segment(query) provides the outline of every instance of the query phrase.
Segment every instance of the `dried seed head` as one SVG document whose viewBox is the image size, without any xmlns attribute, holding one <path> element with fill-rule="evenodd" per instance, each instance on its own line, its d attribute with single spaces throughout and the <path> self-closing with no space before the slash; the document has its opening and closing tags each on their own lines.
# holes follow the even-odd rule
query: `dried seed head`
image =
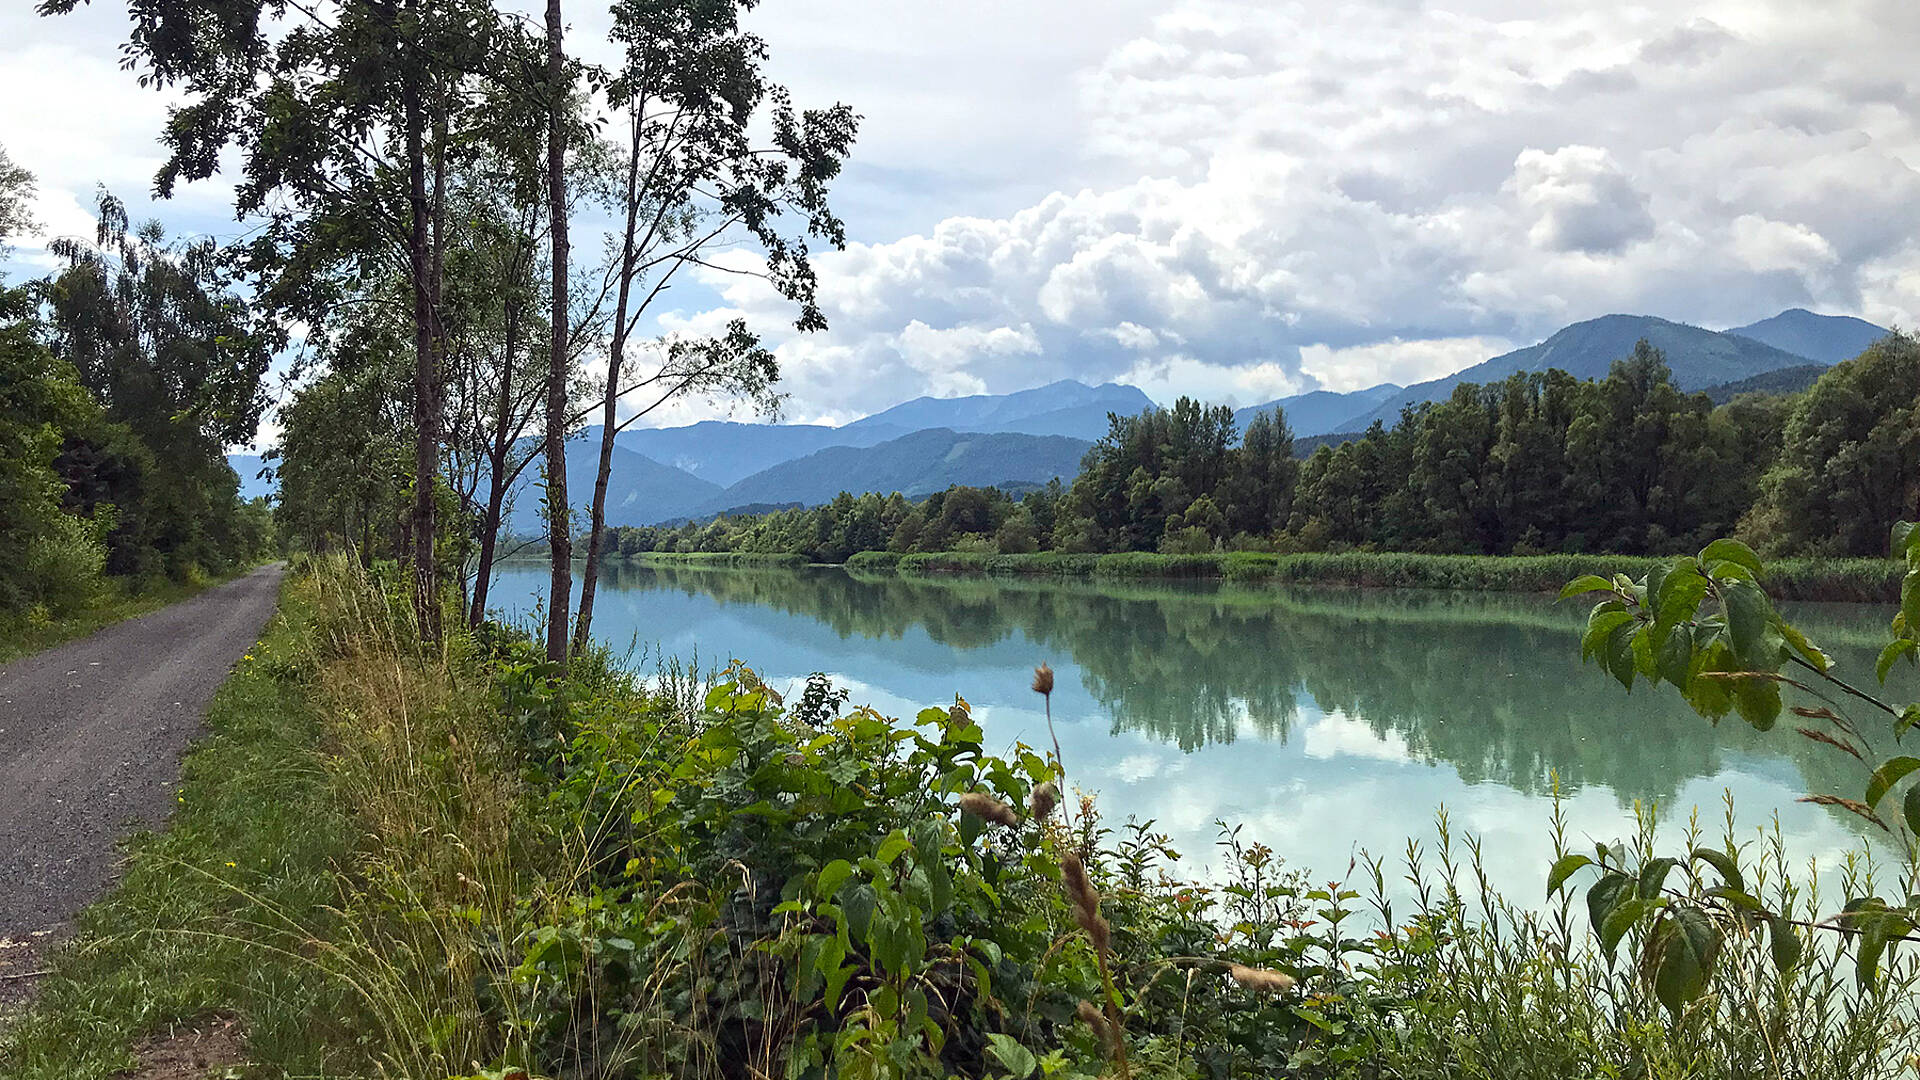
<svg viewBox="0 0 1920 1080">
<path fill-rule="evenodd" d="M 1076 1010 L 1077 1017 L 1088 1026 L 1100 1041 L 1104 1053 L 1109 1057 L 1113 1057 L 1114 1043 L 1114 1034 L 1111 1025 L 1099 1009 L 1090 1002 L 1083 1000 L 1078 1003 Z"/>
<path fill-rule="evenodd" d="M 1054 674 L 1049 665 L 1043 663 L 1034 669 L 1034 676 L 1031 689 L 1044 696 L 1050 696 L 1054 686 Z"/>
<path fill-rule="evenodd" d="M 1063 884 L 1077 921 L 1082 919 L 1082 912 L 1097 916 L 1099 901 L 1099 895 L 1093 886 L 1083 863 L 1078 855 L 1069 851 L 1061 857 L 1061 870 Z"/>
<path fill-rule="evenodd" d="M 1103 954 L 1111 951 L 1111 928 L 1107 920 L 1096 911 L 1076 906 L 1074 913 L 1076 921 L 1087 935 L 1096 950 Z"/>
<path fill-rule="evenodd" d="M 960 808 L 965 812 L 985 821 L 1003 825 L 1010 828 L 1017 828 L 1020 822 L 1019 816 L 1008 804 L 978 792 L 968 792 L 961 795 L 959 799 Z"/>
<path fill-rule="evenodd" d="M 1035 786 L 1030 793 L 1029 806 L 1031 816 L 1037 819 L 1043 819 L 1049 816 L 1059 803 L 1060 790 L 1055 783 L 1048 781 Z"/>
<path fill-rule="evenodd" d="M 1256 968 L 1231 962 L 1228 967 L 1229 976 L 1243 988 L 1251 991 L 1278 995 L 1286 993 L 1296 985 L 1296 980 L 1286 973 L 1268 969 Z"/>
</svg>

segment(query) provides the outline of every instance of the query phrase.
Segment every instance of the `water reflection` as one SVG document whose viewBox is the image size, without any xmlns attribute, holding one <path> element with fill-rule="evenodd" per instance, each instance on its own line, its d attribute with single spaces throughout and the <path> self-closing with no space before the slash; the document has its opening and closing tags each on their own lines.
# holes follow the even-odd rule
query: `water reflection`
<svg viewBox="0 0 1920 1080">
<path fill-rule="evenodd" d="M 739 656 L 776 681 L 824 670 L 852 689 L 856 700 L 898 715 L 963 694 L 996 740 L 1044 742 L 1044 725 L 1027 685 L 1030 666 L 1045 658 L 1059 671 L 1056 718 L 1074 782 L 1099 791 L 1109 818 L 1153 817 L 1196 856 L 1210 848 L 1215 817 L 1237 821 L 1294 860 L 1337 872 L 1357 845 L 1385 853 L 1428 831 L 1434 809 L 1444 802 L 1462 825 L 1487 836 L 1496 876 L 1535 890 L 1545 854 L 1545 799 L 1557 774 L 1577 831 L 1606 839 L 1625 832 L 1634 799 L 1717 813 L 1722 790 L 1733 789 L 1752 826 L 1776 808 L 1800 855 L 1829 855 L 1857 842 L 1852 820 L 1791 801 L 1804 791 L 1853 790 L 1861 781 L 1835 755 L 1786 729 L 1757 734 L 1736 720 L 1711 727 L 1666 693 L 1639 688 L 1630 698 L 1577 660 L 1581 609 L 1533 598 L 1426 593 L 1246 590 L 1220 587 L 854 576 L 835 569 L 733 570 L 612 566 L 597 605 L 597 635 L 713 662 Z M 1886 613 L 1849 605 L 1795 612 L 1804 627 L 1851 671 L 1868 671 Z M 542 569 L 509 567 L 496 594 L 527 609 L 545 583 Z"/>
</svg>

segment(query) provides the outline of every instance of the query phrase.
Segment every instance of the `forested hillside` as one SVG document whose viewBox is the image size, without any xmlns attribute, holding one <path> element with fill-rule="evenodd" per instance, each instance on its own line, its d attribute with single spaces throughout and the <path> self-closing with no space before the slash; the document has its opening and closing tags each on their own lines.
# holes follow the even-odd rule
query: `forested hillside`
<svg viewBox="0 0 1920 1080">
<path fill-rule="evenodd" d="M 1493 554 L 1578 553 L 1661 554 L 1695 549 L 1716 536 L 1744 534 L 1776 552 L 1883 556 L 1893 521 L 1920 514 L 1920 342 L 1893 335 L 1834 368 L 1800 396 L 1748 394 L 1722 404 L 1675 386 L 1661 351 L 1642 340 L 1601 379 L 1580 380 L 1560 370 L 1516 374 L 1491 385 L 1458 384 L 1444 401 L 1408 406 L 1392 426 L 1377 422 L 1365 433 L 1297 460 L 1284 411 L 1257 413 L 1241 432 L 1231 410 L 1183 399 L 1170 409 L 1115 418 L 1109 433 L 1089 450 L 1074 481 L 1015 497 L 958 487 L 919 504 L 897 497 L 844 495 L 823 508 L 620 533 L 621 551 L 786 551 L 832 562 L 856 551 L 1161 552 L 1351 550 Z"/>
</svg>

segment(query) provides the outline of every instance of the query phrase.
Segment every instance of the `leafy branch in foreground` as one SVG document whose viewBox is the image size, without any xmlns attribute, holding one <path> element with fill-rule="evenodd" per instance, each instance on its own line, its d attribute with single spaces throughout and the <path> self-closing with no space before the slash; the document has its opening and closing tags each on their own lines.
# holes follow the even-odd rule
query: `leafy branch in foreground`
<svg viewBox="0 0 1920 1080">
<path fill-rule="evenodd" d="M 1761 732 L 1772 729 L 1784 710 L 1812 723 L 1795 728 L 1800 735 L 1854 758 L 1866 775 L 1859 799 L 1836 793 L 1813 793 L 1800 800 L 1853 813 L 1892 839 L 1905 862 L 1896 901 L 1874 895 L 1870 879 L 1835 915 L 1815 921 L 1797 920 L 1757 899 L 1743 881 L 1737 851 L 1695 847 L 1682 858 L 1646 856 L 1635 865 L 1619 845 L 1596 844 L 1595 855 L 1563 854 L 1548 873 L 1549 897 L 1590 866 L 1600 873 L 1585 895 L 1592 928 L 1608 957 L 1630 931 L 1640 928 L 1640 969 L 1663 1004 L 1677 1016 L 1703 993 L 1729 927 L 1765 928 L 1783 987 L 1805 954 L 1798 927 L 1838 931 L 1850 940 L 1859 984 L 1869 988 L 1892 943 L 1919 940 L 1920 782 L 1908 783 L 1898 816 L 1879 810 L 1893 790 L 1920 769 L 1920 757 L 1892 752 L 1920 718 L 1920 703 L 1896 704 L 1835 674 L 1830 657 L 1780 615 L 1760 584 L 1767 570 L 1757 555 L 1741 542 L 1720 538 L 1698 553 L 1652 569 L 1642 578 L 1581 576 L 1562 589 L 1561 598 L 1598 594 L 1582 642 L 1582 653 L 1631 690 L 1636 679 L 1671 684 L 1697 713 L 1716 722 L 1732 711 Z M 1920 644 L 1920 528 L 1903 521 L 1893 531 L 1893 548 L 1906 562 L 1899 607 L 1874 672 L 1882 687 L 1900 659 L 1914 664 Z M 1696 877 L 1704 866 L 1716 875 L 1719 883 L 1684 895 L 1664 887 L 1675 868 Z M 1788 688 L 1806 697 L 1806 703 L 1787 705 Z"/>
</svg>

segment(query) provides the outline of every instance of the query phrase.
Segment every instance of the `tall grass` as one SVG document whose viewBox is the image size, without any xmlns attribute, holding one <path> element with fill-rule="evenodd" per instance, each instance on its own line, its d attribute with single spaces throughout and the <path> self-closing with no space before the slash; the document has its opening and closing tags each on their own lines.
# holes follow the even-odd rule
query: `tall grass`
<svg viewBox="0 0 1920 1080">
<path fill-rule="evenodd" d="M 864 553 L 847 560 L 849 570 L 911 574 L 984 574 L 1112 578 L 1212 578 L 1247 584 L 1295 584 L 1517 592 L 1557 592 L 1566 581 L 1587 573 L 1638 575 L 1669 560 L 1651 557 L 1567 555 L 1513 556 L 1447 555 L 1360 552 L 1280 554 L 1249 552 L 1179 555 L 1139 552 L 1098 555 L 1043 553 L 1007 555 L 961 552 L 907 554 Z M 1768 588 L 1779 599 L 1872 602 L 1897 602 L 1902 564 L 1888 559 L 1786 559 L 1769 562 Z"/>
</svg>

